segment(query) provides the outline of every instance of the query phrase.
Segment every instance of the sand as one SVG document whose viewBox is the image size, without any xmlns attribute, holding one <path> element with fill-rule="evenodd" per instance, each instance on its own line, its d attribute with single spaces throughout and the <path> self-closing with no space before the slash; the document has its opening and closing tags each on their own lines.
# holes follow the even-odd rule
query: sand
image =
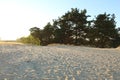
<svg viewBox="0 0 120 80">
<path fill-rule="evenodd" d="M 23 43 L 12 41 L 0 41 L 0 45 L 23 45 Z"/>
<path fill-rule="evenodd" d="M 86 47 L 76 46 L 67 46 L 63 45 L 53 46 L 45 46 L 19 45 L 0 45 L 0 80 L 120 80 L 120 51 L 116 49 L 103 49 Z"/>
</svg>

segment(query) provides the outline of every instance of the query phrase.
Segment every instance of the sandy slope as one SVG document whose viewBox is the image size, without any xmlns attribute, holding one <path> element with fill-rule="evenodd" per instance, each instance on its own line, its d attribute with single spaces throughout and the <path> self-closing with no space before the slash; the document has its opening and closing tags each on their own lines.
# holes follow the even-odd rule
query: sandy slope
<svg viewBox="0 0 120 80">
<path fill-rule="evenodd" d="M 116 48 L 116 49 L 120 50 L 120 46 Z"/>
<path fill-rule="evenodd" d="M 120 51 L 116 49 L 101 49 L 85 47 L 71 46 L 64 46 L 66 45 L 59 46 L 61 45 L 55 46 L 43 46 L 45 47 L 40 46 L 36 46 L 18 45 L 0 45 L 0 80 L 120 80 Z"/>
<path fill-rule="evenodd" d="M 23 43 L 12 41 L 0 41 L 0 45 L 23 45 Z"/>
</svg>

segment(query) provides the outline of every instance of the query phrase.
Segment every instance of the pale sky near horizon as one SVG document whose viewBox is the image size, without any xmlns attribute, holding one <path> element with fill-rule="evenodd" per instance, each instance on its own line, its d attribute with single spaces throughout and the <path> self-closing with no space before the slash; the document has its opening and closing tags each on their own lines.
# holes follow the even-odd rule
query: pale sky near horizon
<svg viewBox="0 0 120 80">
<path fill-rule="evenodd" d="M 56 19 L 60 16 L 64 15 L 66 12 L 71 10 L 71 8 L 77 8 L 80 10 L 87 9 L 87 14 L 92 16 L 90 17 L 93 19 L 99 14 L 101 14 L 105 12 L 108 14 L 113 14 L 113 12 L 116 16 L 116 19 L 115 19 L 117 23 L 116 25 L 119 27 L 120 27 L 120 7 L 119 9 L 120 0 L 0 0 L 0 39 L 3 40 L 15 40 L 15 39 L 20 37 L 29 35 L 29 28 L 37 26 L 35 27 L 43 28 L 47 23 L 53 21 L 51 20 Z"/>
</svg>

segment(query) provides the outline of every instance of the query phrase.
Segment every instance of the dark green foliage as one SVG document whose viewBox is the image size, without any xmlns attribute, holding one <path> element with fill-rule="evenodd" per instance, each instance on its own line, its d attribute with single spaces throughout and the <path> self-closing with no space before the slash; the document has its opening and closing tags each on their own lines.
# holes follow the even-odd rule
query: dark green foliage
<svg viewBox="0 0 120 80">
<path fill-rule="evenodd" d="M 44 27 L 43 31 L 43 35 L 42 39 L 43 37 L 42 41 L 44 44 L 45 45 L 52 43 L 54 38 L 53 32 L 54 30 L 53 26 L 49 23 Z"/>
<path fill-rule="evenodd" d="M 105 12 L 104 14 L 100 14 L 97 16 L 95 21 L 94 22 L 95 34 L 97 35 L 94 36 L 96 40 L 95 41 L 96 44 L 94 44 L 98 47 L 104 48 L 105 47 L 112 47 L 113 40 L 115 40 L 115 39 L 118 35 L 118 33 L 116 29 L 115 30 L 116 24 L 114 20 L 115 16 L 113 15 L 108 14 L 108 16 Z"/>
<path fill-rule="evenodd" d="M 44 44 L 43 40 L 44 42 L 44 31 L 37 27 L 32 27 L 34 28 L 30 28 L 29 32 L 30 30 L 30 35 L 32 35 L 34 37 L 39 39 L 41 43 L 42 46 Z"/>
<path fill-rule="evenodd" d="M 80 10 L 76 8 L 72 8 L 71 11 L 69 11 L 57 19 L 55 20 L 53 20 L 53 24 L 52 25 L 49 23 L 43 28 L 45 29 L 40 29 L 36 27 L 31 28 L 30 30 L 30 34 L 34 37 L 39 39 L 41 44 L 42 45 L 46 45 L 52 43 L 70 44 L 79 45 L 84 45 L 103 48 L 118 47 L 116 46 L 120 45 L 120 34 L 117 33 L 120 32 L 120 28 L 116 29 L 115 15 L 114 14 L 112 15 L 104 13 L 105 14 L 99 14 L 96 18 L 95 20 L 89 20 L 88 22 L 88 17 L 90 17 L 90 15 L 87 15 L 87 11 L 86 9 L 79 11 Z"/>
<path fill-rule="evenodd" d="M 40 38 L 40 29 L 37 27 L 32 27 L 34 28 L 30 28 L 30 30 L 29 30 L 31 35 L 37 38 Z"/>
<path fill-rule="evenodd" d="M 41 41 L 41 45 L 45 45 L 49 44 L 53 42 L 53 37 L 54 39 L 53 32 L 54 30 L 52 25 L 49 23 L 43 28 L 45 29 L 41 30 L 40 28 L 36 27 L 31 28 L 30 30 L 30 34 L 35 37 L 39 39 Z"/>
<path fill-rule="evenodd" d="M 69 13 L 69 11 L 62 16 L 62 17 L 55 21 L 57 23 L 53 26 L 57 27 L 55 31 L 55 35 L 58 35 L 56 36 L 55 36 L 55 40 L 57 37 L 57 41 L 59 39 L 61 40 L 56 42 L 58 42 L 66 44 L 72 44 L 70 43 L 75 44 L 77 44 L 75 45 L 80 44 L 84 44 L 80 41 L 82 40 L 85 41 L 84 37 L 86 25 L 87 23 L 87 17 L 89 16 L 86 16 L 86 12 L 88 11 L 84 10 L 81 10 L 81 13 L 77 8 L 73 9 L 73 7 Z"/>
</svg>

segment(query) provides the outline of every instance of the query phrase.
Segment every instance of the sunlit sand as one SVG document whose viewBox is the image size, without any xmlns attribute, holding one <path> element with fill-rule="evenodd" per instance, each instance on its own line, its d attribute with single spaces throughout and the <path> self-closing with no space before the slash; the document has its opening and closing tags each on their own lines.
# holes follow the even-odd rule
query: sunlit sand
<svg viewBox="0 0 120 80">
<path fill-rule="evenodd" d="M 81 46 L 67 46 L 69 45 L 42 46 L 24 45 L 25 46 L 18 45 L 0 45 L 0 80 L 120 80 L 120 51 L 116 49 L 100 49 Z M 19 44 L 17 43 L 7 42 L 7 44 Z M 1 43 L 3 44 L 5 42 Z"/>
<path fill-rule="evenodd" d="M 0 45 L 22 45 L 24 44 L 19 42 L 13 41 L 0 41 Z"/>
</svg>

